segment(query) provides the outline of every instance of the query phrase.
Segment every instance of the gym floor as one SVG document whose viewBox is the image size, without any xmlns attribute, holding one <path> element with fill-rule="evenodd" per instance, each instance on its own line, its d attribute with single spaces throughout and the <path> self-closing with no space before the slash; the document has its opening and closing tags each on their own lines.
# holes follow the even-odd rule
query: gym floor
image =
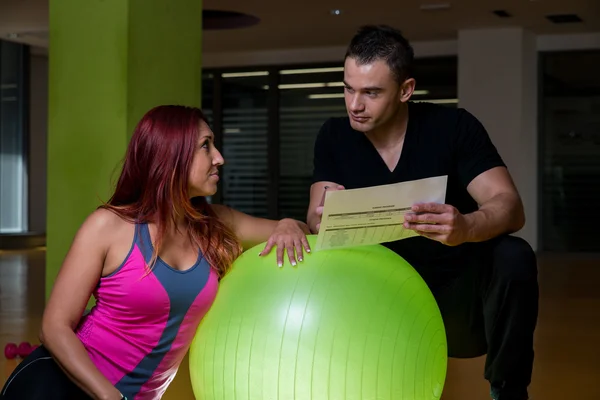
<svg viewBox="0 0 600 400">
<path fill-rule="evenodd" d="M 535 400 L 593 400 L 600 399 L 600 386 L 596 383 L 600 377 L 600 348 L 598 341 L 600 334 L 600 255 L 560 254 L 540 254 L 539 259 L 540 309 L 535 346 L 536 356 L 533 380 L 530 390 L 530 399 Z M 18 363 L 20 359 L 6 360 L 3 353 L 5 343 L 28 341 L 36 344 L 44 305 L 45 275 L 45 249 L 22 251 L 0 251 L 0 342 L 3 366 L 0 381 L 0 387 Z M 489 400 L 488 387 L 482 376 L 484 357 L 475 359 L 461 360 L 450 359 L 443 400 Z M 194 400 L 190 384 L 186 359 L 163 400 Z"/>
</svg>

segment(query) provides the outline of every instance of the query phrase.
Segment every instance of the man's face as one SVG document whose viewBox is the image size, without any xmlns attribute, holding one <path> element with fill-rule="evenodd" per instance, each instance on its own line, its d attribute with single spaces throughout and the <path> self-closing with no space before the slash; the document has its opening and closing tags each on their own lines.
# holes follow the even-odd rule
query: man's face
<svg viewBox="0 0 600 400">
<path fill-rule="evenodd" d="M 352 128 L 362 132 L 368 132 L 386 125 L 394 118 L 402 102 L 402 94 L 401 87 L 395 79 L 387 64 L 382 60 L 377 60 L 369 64 L 359 65 L 354 58 L 347 58 L 344 67 L 345 102 Z"/>
</svg>

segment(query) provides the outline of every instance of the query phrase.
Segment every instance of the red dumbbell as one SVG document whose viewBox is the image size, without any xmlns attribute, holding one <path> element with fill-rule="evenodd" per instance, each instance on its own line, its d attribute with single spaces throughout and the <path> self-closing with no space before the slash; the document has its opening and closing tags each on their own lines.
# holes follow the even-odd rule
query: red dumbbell
<svg viewBox="0 0 600 400">
<path fill-rule="evenodd" d="M 4 350 L 5 357 L 8 359 L 12 359 L 16 358 L 19 354 L 19 350 L 16 344 L 14 343 L 7 343 Z"/>
<path fill-rule="evenodd" d="M 25 358 L 29 355 L 32 350 L 32 347 L 30 343 L 28 342 L 21 342 L 18 347 L 18 354 L 21 358 Z"/>
</svg>

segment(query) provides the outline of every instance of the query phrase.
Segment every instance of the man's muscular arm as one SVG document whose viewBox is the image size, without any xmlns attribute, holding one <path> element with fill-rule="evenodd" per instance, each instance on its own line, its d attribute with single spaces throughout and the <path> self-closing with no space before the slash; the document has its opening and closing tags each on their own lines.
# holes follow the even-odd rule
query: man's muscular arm
<svg viewBox="0 0 600 400">
<path fill-rule="evenodd" d="M 519 230 L 524 226 L 525 220 L 524 208 L 521 199 L 509 173 L 505 167 L 495 167 L 479 175 L 468 185 L 467 190 L 480 206 L 477 211 L 464 215 L 460 214 L 457 209 L 450 205 L 430 203 L 418 204 L 413 207 L 414 214 L 405 216 L 405 228 L 414 230 L 422 235 L 452 246 L 467 242 L 478 242 L 485 241 L 503 234 L 513 233 Z"/>
</svg>

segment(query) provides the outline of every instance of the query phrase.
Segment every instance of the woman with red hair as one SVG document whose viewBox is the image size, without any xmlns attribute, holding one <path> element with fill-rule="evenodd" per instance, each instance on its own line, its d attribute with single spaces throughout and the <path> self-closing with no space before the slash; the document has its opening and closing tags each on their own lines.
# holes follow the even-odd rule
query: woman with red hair
<svg viewBox="0 0 600 400">
<path fill-rule="evenodd" d="M 174 377 L 201 320 L 209 309 L 216 295 L 218 283 L 244 248 L 268 241 L 261 254 L 267 254 L 276 245 L 278 264 L 282 266 L 284 249 L 293 265 L 310 249 L 305 235 L 310 231 L 304 223 L 288 219 L 274 221 L 253 217 L 223 206 L 209 204 L 204 197 L 215 194 L 219 178 L 218 169 L 225 161 L 214 145 L 214 135 L 200 109 L 180 106 L 160 106 L 149 111 L 138 124 L 129 144 L 121 174 L 111 199 L 91 214 L 81 226 L 62 265 L 43 316 L 40 338 L 42 345 L 31 353 L 10 376 L 0 394 L 1 400 L 108 399 L 160 399 Z M 90 313 L 81 317 L 92 293 L 97 301 Z"/>
</svg>

